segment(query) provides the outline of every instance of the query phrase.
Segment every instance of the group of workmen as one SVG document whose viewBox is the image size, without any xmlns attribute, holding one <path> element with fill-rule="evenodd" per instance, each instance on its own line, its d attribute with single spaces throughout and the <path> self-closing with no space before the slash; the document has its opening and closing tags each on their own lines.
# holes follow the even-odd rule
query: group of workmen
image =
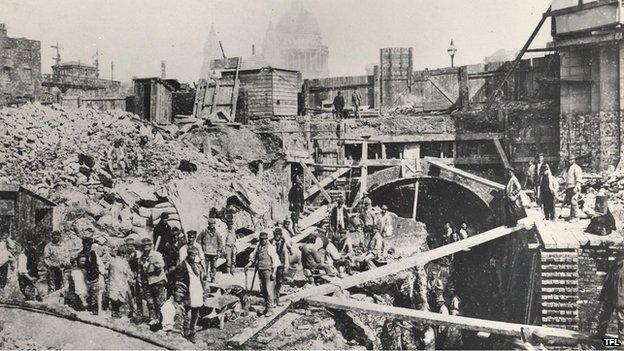
<svg viewBox="0 0 624 351">
<path fill-rule="evenodd" d="M 544 158 L 544 154 L 540 153 L 534 161 L 530 161 L 524 176 L 524 188 L 533 190 L 533 196 L 536 203 L 542 208 L 546 220 L 556 220 L 555 206 L 556 201 L 559 197 L 560 182 L 553 174 L 551 168 Z M 568 219 L 572 221 L 578 220 L 579 212 L 579 201 L 581 194 L 581 188 L 583 173 L 582 169 L 576 162 L 576 157 L 572 155 L 567 158 L 567 164 L 563 176 L 565 188 L 565 196 L 562 204 L 570 206 L 570 215 Z M 505 200 L 504 204 L 505 224 L 509 226 L 515 226 L 519 218 L 523 217 L 523 207 L 521 195 L 523 188 L 515 174 L 515 170 L 509 166 L 507 169 L 508 182 L 505 188 Z"/>
<path fill-rule="evenodd" d="M 345 108 L 345 99 L 341 91 L 338 91 L 333 101 L 333 109 L 334 117 L 339 118 L 344 118 L 348 117 L 348 112 Z M 351 97 L 351 102 L 355 118 L 360 118 L 359 110 L 361 105 L 362 99 L 361 95 L 357 90 L 353 90 Z"/>
</svg>

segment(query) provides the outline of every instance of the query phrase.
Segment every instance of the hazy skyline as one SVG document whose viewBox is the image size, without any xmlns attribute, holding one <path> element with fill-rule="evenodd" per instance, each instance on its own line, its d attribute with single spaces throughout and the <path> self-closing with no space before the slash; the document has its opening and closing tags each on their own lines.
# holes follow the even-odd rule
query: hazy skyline
<svg viewBox="0 0 624 351">
<path fill-rule="evenodd" d="M 275 22 L 293 1 L 283 0 L 181 0 L 177 1 L 151 0 L 0 0 L 0 23 L 6 23 L 9 37 L 22 37 L 42 41 L 42 72 L 50 72 L 55 52 L 50 46 L 58 42 L 64 49 L 61 53 L 63 61 L 77 60 L 90 63 L 97 48 L 100 52 L 101 77 L 110 78 L 110 61 L 115 61 L 115 79 L 126 81 L 133 77 L 160 76 L 160 63 L 163 59 L 167 65 L 167 76 L 185 82 L 195 82 L 201 68 L 204 43 L 212 23 L 228 56 L 250 56 L 252 43 L 260 52 L 269 21 Z M 303 5 L 317 18 L 325 44 L 329 47 L 329 68 L 331 76 L 355 75 L 364 74 L 366 65 L 379 62 L 379 49 L 383 47 L 414 47 L 414 69 L 432 68 L 450 66 L 450 61 L 446 50 L 452 38 L 458 50 L 455 60 L 456 65 L 479 63 L 498 49 L 517 50 L 523 45 L 549 4 L 549 0 L 476 0 L 472 1 L 450 0 L 425 1 L 419 0 L 303 0 Z M 531 47 L 543 47 L 550 38 L 550 23 L 548 20 Z"/>
</svg>

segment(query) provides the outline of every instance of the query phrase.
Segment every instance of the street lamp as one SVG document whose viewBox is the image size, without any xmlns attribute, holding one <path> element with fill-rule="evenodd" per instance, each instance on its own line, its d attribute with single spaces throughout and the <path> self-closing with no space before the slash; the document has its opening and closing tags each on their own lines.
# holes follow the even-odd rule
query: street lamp
<svg viewBox="0 0 624 351">
<path fill-rule="evenodd" d="M 457 51 L 457 49 L 454 44 L 452 38 L 451 41 L 447 51 L 451 58 L 451 67 L 454 67 L 454 57 Z"/>
</svg>

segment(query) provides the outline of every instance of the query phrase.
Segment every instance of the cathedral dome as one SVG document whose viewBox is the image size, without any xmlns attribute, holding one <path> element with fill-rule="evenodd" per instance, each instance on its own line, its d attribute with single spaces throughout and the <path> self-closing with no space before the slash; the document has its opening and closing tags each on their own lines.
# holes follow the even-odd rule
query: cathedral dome
<svg viewBox="0 0 624 351">
<path fill-rule="evenodd" d="M 275 29 L 275 33 L 278 41 L 283 49 L 288 49 L 292 48 L 303 49 L 319 48 L 323 46 L 321 33 L 319 24 L 315 17 L 306 9 L 302 5 L 299 1 L 295 1 L 289 10 L 281 16 L 277 22 Z"/>
</svg>

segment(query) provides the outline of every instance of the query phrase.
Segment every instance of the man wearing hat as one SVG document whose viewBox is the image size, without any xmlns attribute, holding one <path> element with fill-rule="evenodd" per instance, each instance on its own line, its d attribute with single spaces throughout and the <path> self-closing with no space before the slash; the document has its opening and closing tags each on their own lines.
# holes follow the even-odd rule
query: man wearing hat
<svg viewBox="0 0 624 351">
<path fill-rule="evenodd" d="M 537 194 L 539 194 L 540 184 L 541 172 L 542 166 L 546 164 L 543 153 L 538 153 L 536 161 L 533 169 L 532 176 L 532 180 L 534 187 L 534 192 L 536 199 L 537 204 L 541 204 L 540 200 L 541 199 L 537 198 Z"/>
<path fill-rule="evenodd" d="M 160 318 L 160 308 L 166 298 L 166 285 L 167 279 L 165 273 L 165 267 L 164 260 L 161 253 L 153 250 L 153 241 L 149 238 L 142 238 L 141 245 L 142 255 L 140 261 L 142 288 L 146 298 L 150 317 L 150 325 L 154 325 L 158 323 Z"/>
<path fill-rule="evenodd" d="M 83 247 L 81 251 L 78 255 L 76 261 L 78 261 L 84 258 L 84 268 L 85 278 L 88 290 L 88 300 L 89 310 L 94 314 L 99 314 L 102 304 L 103 272 L 104 268 L 97 253 L 94 249 L 95 244 L 93 238 L 89 237 L 84 237 L 82 240 Z"/>
<path fill-rule="evenodd" d="M 521 186 L 519 182 L 514 173 L 513 168 L 507 167 L 506 169 L 508 177 L 508 182 L 505 189 L 504 207 L 505 219 L 505 225 L 508 227 L 513 227 L 517 225 L 518 220 L 520 216 L 521 206 L 520 198 Z"/>
<path fill-rule="evenodd" d="M 233 222 L 230 218 L 226 222 L 227 230 L 225 234 L 224 244 L 224 248 L 226 261 L 226 273 L 233 274 L 235 268 L 237 251 L 236 246 L 236 242 L 237 238 L 236 233 L 233 227 Z"/>
<path fill-rule="evenodd" d="M 63 269 L 69 266 L 69 253 L 65 246 L 61 242 L 61 233 L 58 231 L 52 231 L 52 241 L 46 245 L 43 252 L 43 261 L 47 268 L 48 276 L 47 274 L 48 293 L 50 293 L 60 289 L 64 286 L 64 274 Z"/>
<path fill-rule="evenodd" d="M 381 214 L 379 220 L 379 224 L 381 232 L 382 237 L 391 237 L 393 234 L 392 218 L 389 212 L 388 213 L 388 209 L 387 205 L 383 204 L 381 207 Z"/>
<path fill-rule="evenodd" d="M 265 308 L 264 314 L 268 316 L 272 314 L 274 299 L 273 292 L 274 294 L 274 282 L 277 268 L 282 264 L 274 246 L 269 241 L 267 232 L 261 232 L 259 236 L 259 242 L 258 244 L 250 256 L 250 260 L 246 267 L 255 266 L 259 277 L 261 292 L 264 298 Z"/>
<path fill-rule="evenodd" d="M 189 230 L 187 233 L 187 243 L 179 249 L 179 261 L 182 262 L 186 259 L 189 247 L 196 247 L 199 253 L 195 258 L 198 264 L 205 268 L 206 267 L 204 261 L 205 256 L 202 248 L 200 244 L 197 240 L 197 232 L 194 230 Z"/>
<path fill-rule="evenodd" d="M 124 241 L 126 248 L 126 257 L 133 275 L 133 281 L 129 288 L 133 303 L 130 304 L 130 314 L 131 318 L 135 318 L 139 322 L 143 317 L 143 302 L 141 290 L 140 267 L 140 258 L 142 254 L 138 248 L 140 243 L 137 243 L 138 235 L 132 234 L 126 237 Z"/>
<path fill-rule="evenodd" d="M 208 227 L 199 234 L 199 242 L 205 255 L 206 271 L 209 275 L 210 282 L 214 282 L 216 271 L 216 262 L 223 249 L 222 237 L 216 232 L 216 221 L 213 217 L 208 220 Z"/>
<path fill-rule="evenodd" d="M 199 310 L 204 304 L 203 296 L 204 292 L 202 282 L 204 281 L 205 271 L 203 267 L 197 263 L 197 258 L 200 253 L 196 246 L 190 246 L 188 250 L 185 260 L 179 263 L 175 270 L 176 283 L 175 286 L 175 295 L 183 297 L 181 302 L 185 307 L 184 330 L 184 335 L 190 342 L 195 342 L 195 328 L 199 315 Z"/>
<path fill-rule="evenodd" d="M 442 349 L 446 341 L 448 331 L 448 327 L 444 326 L 438 326 L 436 332 L 436 348 Z M 436 311 L 443 315 L 449 315 L 449 311 L 445 303 L 444 295 L 441 293 L 436 296 Z"/>
<path fill-rule="evenodd" d="M 290 263 L 290 258 L 293 253 L 292 248 L 288 242 L 284 237 L 282 229 L 278 227 L 273 230 L 273 238 L 271 241 L 271 243 L 275 248 L 281 264 L 276 269 L 274 292 L 275 296 L 275 301 L 278 306 L 281 306 L 280 299 L 280 290 L 285 278 L 285 272 L 288 268 Z"/>
<path fill-rule="evenodd" d="M 291 221 L 289 218 L 285 218 L 282 223 L 283 234 L 286 238 L 291 239 L 293 236 L 293 231 L 291 223 Z"/>
<path fill-rule="evenodd" d="M 331 230 L 335 233 L 342 229 L 346 228 L 348 221 L 348 209 L 344 206 L 344 202 L 341 198 L 337 200 L 337 205 L 331 210 L 330 221 L 330 226 Z"/>
<path fill-rule="evenodd" d="M 301 181 L 298 176 L 294 181 L 288 195 L 289 205 L 289 210 L 291 213 L 291 218 L 293 225 L 293 229 L 294 233 L 297 233 L 298 229 L 297 227 L 298 225 L 299 216 L 304 207 L 304 203 L 305 201 L 303 187 Z"/>
<path fill-rule="evenodd" d="M 578 198 L 580 194 L 581 190 L 582 174 L 582 170 L 580 166 L 576 163 L 576 157 L 573 155 L 569 157 L 569 166 L 565 173 L 564 177 L 566 184 L 566 188 L 564 204 L 570 204 L 570 215 L 569 219 L 573 221 L 577 219 L 578 203 Z"/>
</svg>

